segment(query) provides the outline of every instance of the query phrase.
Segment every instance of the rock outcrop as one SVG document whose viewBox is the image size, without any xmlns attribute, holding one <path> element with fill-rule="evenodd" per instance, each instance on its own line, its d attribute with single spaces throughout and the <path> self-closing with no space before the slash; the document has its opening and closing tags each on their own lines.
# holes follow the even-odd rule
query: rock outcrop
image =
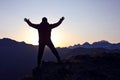
<svg viewBox="0 0 120 80">
<path fill-rule="evenodd" d="M 102 53 L 104 54 L 91 56 L 87 55 L 82 55 L 72 56 L 66 59 L 62 64 L 58 64 L 54 62 L 43 62 L 41 69 L 39 70 L 35 68 L 34 70 L 33 68 L 33 74 L 31 76 L 25 77 L 21 80 L 120 80 L 120 54 L 118 53 Z"/>
</svg>

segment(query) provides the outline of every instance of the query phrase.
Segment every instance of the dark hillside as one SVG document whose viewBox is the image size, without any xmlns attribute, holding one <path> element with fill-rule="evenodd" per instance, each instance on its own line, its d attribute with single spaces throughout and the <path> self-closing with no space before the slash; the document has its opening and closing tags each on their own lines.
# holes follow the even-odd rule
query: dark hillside
<svg viewBox="0 0 120 80">
<path fill-rule="evenodd" d="M 29 76 L 23 78 L 22 80 L 39 80 L 36 78 L 40 78 L 40 80 L 120 80 L 120 51 L 118 54 L 118 52 L 116 53 L 103 53 L 99 55 L 92 55 L 94 56 L 86 55 L 82 55 L 72 56 L 66 59 L 65 59 L 63 64 L 57 64 L 53 62 L 44 62 L 41 71 L 37 71 L 35 68 L 33 71 L 33 75 Z"/>
</svg>

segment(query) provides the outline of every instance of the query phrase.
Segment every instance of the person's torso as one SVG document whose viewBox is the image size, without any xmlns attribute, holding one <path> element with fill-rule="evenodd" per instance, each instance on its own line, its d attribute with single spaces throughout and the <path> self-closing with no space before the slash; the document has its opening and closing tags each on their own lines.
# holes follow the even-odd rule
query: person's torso
<svg viewBox="0 0 120 80">
<path fill-rule="evenodd" d="M 41 23 L 39 26 L 38 30 L 39 34 L 39 41 L 46 41 L 51 39 L 51 31 L 52 29 L 49 24 Z"/>
</svg>

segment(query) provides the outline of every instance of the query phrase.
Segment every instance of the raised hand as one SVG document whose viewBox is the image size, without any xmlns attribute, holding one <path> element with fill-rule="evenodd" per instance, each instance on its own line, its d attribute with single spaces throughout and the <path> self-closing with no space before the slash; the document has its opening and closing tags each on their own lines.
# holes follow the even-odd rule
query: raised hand
<svg viewBox="0 0 120 80">
<path fill-rule="evenodd" d="M 25 22 L 29 21 L 29 19 L 25 18 L 24 19 Z"/>
<path fill-rule="evenodd" d="M 66 18 L 63 17 L 59 20 L 63 20 L 62 21 Z"/>
</svg>

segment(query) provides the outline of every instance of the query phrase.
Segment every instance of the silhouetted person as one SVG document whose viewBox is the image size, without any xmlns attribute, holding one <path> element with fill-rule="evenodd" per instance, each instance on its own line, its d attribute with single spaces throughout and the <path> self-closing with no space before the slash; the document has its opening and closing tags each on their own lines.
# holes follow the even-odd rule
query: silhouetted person
<svg viewBox="0 0 120 80">
<path fill-rule="evenodd" d="M 42 20 L 43 21 L 39 24 L 34 24 L 29 21 L 29 19 L 25 18 L 24 21 L 27 22 L 28 25 L 38 30 L 39 36 L 39 45 L 38 54 L 38 58 L 37 63 L 38 67 L 40 67 L 43 54 L 43 52 L 46 44 L 49 48 L 50 48 L 54 55 L 56 56 L 58 63 L 61 63 L 61 60 L 59 55 L 53 44 L 51 40 L 51 30 L 56 27 L 60 25 L 64 19 L 64 17 L 61 18 L 57 23 L 53 24 L 49 24 L 46 17 L 43 17 Z"/>
</svg>

